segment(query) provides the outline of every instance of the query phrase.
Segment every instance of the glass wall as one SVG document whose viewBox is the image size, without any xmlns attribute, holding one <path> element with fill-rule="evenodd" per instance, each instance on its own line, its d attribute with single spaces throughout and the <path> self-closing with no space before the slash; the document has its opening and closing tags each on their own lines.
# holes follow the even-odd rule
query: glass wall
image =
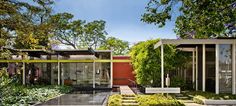
<svg viewBox="0 0 236 106">
<path fill-rule="evenodd" d="M 63 83 L 66 85 L 72 85 L 82 87 L 92 87 L 93 85 L 93 63 L 61 63 L 61 67 L 63 71 L 62 71 L 63 73 L 63 77 L 61 78 L 65 81 Z"/>
<path fill-rule="evenodd" d="M 96 88 L 105 87 L 109 87 L 110 83 L 111 76 L 110 75 L 110 63 L 103 63 L 99 62 L 94 66 L 96 66 L 95 71 L 96 69 L 95 76 L 95 86 Z"/>
<path fill-rule="evenodd" d="M 228 44 L 220 44 L 219 47 L 219 92 L 222 93 L 231 93 L 232 91 L 232 45 Z"/>
<path fill-rule="evenodd" d="M 213 92 L 215 92 L 215 56 L 216 58 L 215 53 L 215 45 L 206 45 L 206 91 Z"/>
</svg>

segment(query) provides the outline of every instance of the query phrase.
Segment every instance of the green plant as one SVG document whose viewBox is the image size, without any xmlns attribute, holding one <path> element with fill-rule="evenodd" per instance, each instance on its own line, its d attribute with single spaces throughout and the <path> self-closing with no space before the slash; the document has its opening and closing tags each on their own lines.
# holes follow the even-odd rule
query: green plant
<svg viewBox="0 0 236 106">
<path fill-rule="evenodd" d="M 170 96 L 166 96 L 159 94 L 155 94 L 153 95 L 138 95 L 136 99 L 139 103 L 141 106 L 183 106 L 185 105 L 181 102 Z"/>
<path fill-rule="evenodd" d="M 111 95 L 109 98 L 108 102 L 108 106 L 121 106 L 122 104 L 122 96 L 118 94 L 113 94 L 115 95 Z"/>
</svg>

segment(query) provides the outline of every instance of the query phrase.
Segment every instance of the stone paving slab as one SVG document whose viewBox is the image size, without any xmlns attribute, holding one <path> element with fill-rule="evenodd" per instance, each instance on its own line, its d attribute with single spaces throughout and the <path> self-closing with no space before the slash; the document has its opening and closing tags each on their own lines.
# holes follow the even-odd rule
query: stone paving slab
<svg viewBox="0 0 236 106">
<path fill-rule="evenodd" d="M 129 88 L 131 87 L 125 86 L 120 86 L 120 91 L 121 95 L 135 95 L 135 93 Z"/>
</svg>

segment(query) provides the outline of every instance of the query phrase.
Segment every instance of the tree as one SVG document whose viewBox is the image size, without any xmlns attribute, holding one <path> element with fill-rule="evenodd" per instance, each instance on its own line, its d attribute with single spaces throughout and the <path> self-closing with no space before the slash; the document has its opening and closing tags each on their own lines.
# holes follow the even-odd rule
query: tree
<svg viewBox="0 0 236 106">
<path fill-rule="evenodd" d="M 96 20 L 91 22 L 90 22 L 84 25 L 84 30 L 83 30 L 84 32 L 80 38 L 82 42 L 80 43 L 82 43 L 80 47 L 91 47 L 95 49 L 97 49 L 101 44 L 101 43 L 105 41 L 107 33 L 105 30 L 105 21 L 101 20 Z"/>
<path fill-rule="evenodd" d="M 154 49 L 154 45 L 160 40 L 158 39 L 154 39 L 156 40 L 150 40 L 138 43 L 131 48 L 130 53 L 131 58 L 134 70 L 135 70 L 136 78 L 137 83 L 143 85 L 160 86 L 161 76 L 161 53 L 160 48 Z M 189 62 L 188 58 L 189 59 L 187 55 L 182 52 L 181 52 L 176 49 L 175 50 L 175 46 L 169 45 L 165 45 L 164 48 L 165 53 L 164 56 L 164 61 L 165 59 L 164 65 L 165 71 L 166 69 L 165 74 L 170 72 L 172 71 L 176 71 L 179 67 L 183 67 L 186 65 L 183 65 Z"/>
<path fill-rule="evenodd" d="M 51 5 L 53 4 L 53 0 L 34 0 L 35 5 L 25 2 L 17 0 L 1 0 L 0 3 L 1 3 L 0 10 L 1 11 L 0 16 L 1 14 L 0 21 L 0 31 L 1 37 L 0 41 L 6 40 L 4 41 L 6 41 L 11 39 L 15 41 L 15 48 L 35 48 L 34 46 L 30 45 L 34 40 L 30 38 L 37 40 L 37 46 L 39 45 L 47 47 L 48 46 L 49 38 L 50 33 L 52 28 L 51 27 L 48 23 L 48 19 L 51 13 Z M 26 42 L 23 38 L 31 39 L 31 40 Z M 29 44 L 26 44 L 28 42 L 30 42 Z M 5 43 L 7 42 L 2 42 Z"/>
<path fill-rule="evenodd" d="M 163 27 L 167 21 L 169 21 L 177 16 L 176 20 L 175 21 L 176 25 L 175 26 L 175 33 L 182 38 L 199 38 L 220 37 L 225 36 L 229 37 L 234 36 L 235 38 L 236 32 L 236 4 L 235 0 L 223 0 L 225 1 L 217 0 L 150 0 L 146 8 L 146 13 L 143 14 L 141 20 L 145 22 L 154 24 L 160 26 L 158 27 Z M 180 15 L 176 15 L 178 12 Z"/>
<path fill-rule="evenodd" d="M 101 21 L 94 20 L 96 21 L 86 23 L 86 21 L 80 20 L 71 20 L 73 19 L 73 15 L 69 13 L 60 13 L 52 16 L 50 21 L 54 26 L 55 27 L 54 34 L 54 39 L 65 45 L 71 46 L 75 49 L 81 48 L 85 48 L 92 47 L 96 49 L 101 43 L 101 42 L 105 41 L 106 36 L 105 25 L 105 21 L 99 20 Z"/>
<path fill-rule="evenodd" d="M 124 55 L 128 54 L 129 50 L 129 42 L 125 41 L 122 40 L 114 37 L 108 37 L 104 43 L 99 47 L 99 49 L 106 50 L 113 50 L 113 54 L 116 55 Z"/>
</svg>

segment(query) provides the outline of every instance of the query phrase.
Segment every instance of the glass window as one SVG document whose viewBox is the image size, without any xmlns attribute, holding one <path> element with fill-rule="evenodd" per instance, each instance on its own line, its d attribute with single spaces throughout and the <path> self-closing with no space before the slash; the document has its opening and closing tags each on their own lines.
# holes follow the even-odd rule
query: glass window
<svg viewBox="0 0 236 106">
<path fill-rule="evenodd" d="M 231 93 L 232 89 L 232 45 L 228 44 L 223 44 L 219 45 L 219 89 L 220 93 Z"/>
</svg>

